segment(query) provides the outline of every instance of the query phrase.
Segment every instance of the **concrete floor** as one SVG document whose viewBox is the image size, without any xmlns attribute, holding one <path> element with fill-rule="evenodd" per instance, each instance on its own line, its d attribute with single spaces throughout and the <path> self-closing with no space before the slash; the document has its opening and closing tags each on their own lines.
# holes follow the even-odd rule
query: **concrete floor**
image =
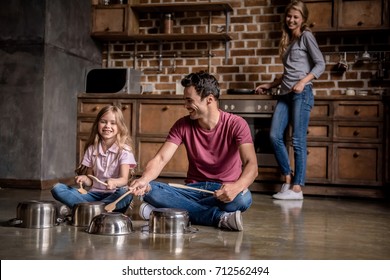
<svg viewBox="0 0 390 280">
<path fill-rule="evenodd" d="M 369 200 L 355 200 L 343 198 L 305 197 L 304 202 L 290 201 L 275 201 L 268 195 L 255 193 L 253 206 L 244 215 L 244 232 L 228 232 L 210 227 L 196 226 L 200 230 L 196 233 L 173 236 L 157 235 L 141 232 L 140 228 L 148 222 L 133 220 L 135 232 L 124 236 L 103 236 L 86 233 L 85 229 L 65 224 L 47 229 L 32 229 L 9 226 L 7 221 L 16 217 L 16 208 L 19 202 L 32 199 L 53 200 L 49 191 L 10 189 L 2 188 L 0 192 L 0 260 L 71 260 L 75 259 L 94 260 L 154 260 L 158 259 L 165 260 L 210 260 L 325 260 L 390 260 L 390 207 L 388 202 Z"/>
</svg>

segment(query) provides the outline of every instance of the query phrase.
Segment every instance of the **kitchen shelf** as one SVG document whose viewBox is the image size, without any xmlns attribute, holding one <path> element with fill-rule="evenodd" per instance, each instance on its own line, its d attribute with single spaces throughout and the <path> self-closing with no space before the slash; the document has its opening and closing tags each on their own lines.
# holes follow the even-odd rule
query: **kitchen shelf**
<svg viewBox="0 0 390 280">
<path fill-rule="evenodd" d="M 165 41 L 214 41 L 212 40 L 221 41 L 228 41 L 232 40 L 232 36 L 226 33 L 211 33 L 189 34 L 141 34 L 123 35 L 107 34 L 103 33 L 92 35 L 95 37 L 97 37 L 102 40 L 111 41 L 160 41 L 158 42 Z"/>
<path fill-rule="evenodd" d="M 135 11 L 142 13 L 158 13 L 177 12 L 181 12 L 202 11 L 207 12 L 220 11 L 229 12 L 234 11 L 232 7 L 229 3 L 221 2 L 214 2 L 210 3 L 209 2 L 205 3 L 187 3 L 153 4 L 135 4 L 130 7 Z"/>
<path fill-rule="evenodd" d="M 225 60 L 227 61 L 230 46 L 228 42 L 232 40 L 233 36 L 228 33 L 230 22 L 230 14 L 233 10 L 232 6 L 228 3 L 224 2 L 185 3 L 140 4 L 132 3 L 129 0 L 129 4 L 104 6 L 100 5 L 93 5 L 94 16 L 92 37 L 102 41 L 113 42 L 158 42 L 160 45 L 159 49 L 162 50 L 161 46 L 163 42 L 196 41 L 207 41 L 205 42 L 218 41 L 223 42 L 225 47 Z M 146 34 L 139 34 L 139 14 L 153 14 L 176 13 L 178 12 L 203 12 L 208 13 L 209 19 L 207 33 L 196 33 Z M 211 32 L 211 19 L 213 12 L 223 12 L 225 15 L 225 27 L 223 32 Z M 98 10 L 103 17 L 107 17 L 111 11 L 111 19 L 105 18 L 99 18 L 95 15 Z"/>
</svg>

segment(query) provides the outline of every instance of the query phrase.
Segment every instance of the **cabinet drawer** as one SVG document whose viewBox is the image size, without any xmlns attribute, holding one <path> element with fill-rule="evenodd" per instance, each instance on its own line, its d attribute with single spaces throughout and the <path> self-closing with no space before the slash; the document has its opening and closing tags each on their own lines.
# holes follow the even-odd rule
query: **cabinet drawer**
<svg viewBox="0 0 390 280">
<path fill-rule="evenodd" d="M 334 135 L 336 141 L 347 140 L 352 142 L 357 141 L 366 141 L 381 142 L 382 136 L 382 124 L 378 123 L 370 123 L 360 122 L 355 124 L 347 123 L 340 122 L 335 124 Z"/>
<path fill-rule="evenodd" d="M 152 104 L 144 103 L 140 104 L 139 113 L 139 126 L 138 133 L 143 134 L 155 135 L 166 136 L 174 123 L 180 118 L 189 114 L 182 104 Z"/>
<path fill-rule="evenodd" d="M 368 120 L 378 120 L 382 117 L 383 113 L 383 108 L 381 102 L 366 102 L 364 103 L 356 101 L 358 102 L 347 102 L 349 103 L 337 102 L 335 104 L 335 115 L 334 113 L 335 118 L 343 119 L 344 118 L 366 121 Z"/>
<path fill-rule="evenodd" d="M 332 135 L 332 126 L 333 125 L 322 122 L 310 121 L 307 133 L 308 140 L 316 140 L 314 139 L 323 140 L 330 140 L 330 139 Z"/>
<path fill-rule="evenodd" d="M 381 161 L 382 163 L 382 146 L 378 144 L 377 145 L 363 144 L 356 145 L 346 144 L 336 144 L 334 148 L 335 162 L 335 182 L 340 183 L 360 185 L 380 185 L 382 182 Z"/>
<path fill-rule="evenodd" d="M 331 115 L 331 104 L 328 102 L 324 103 L 316 101 L 314 106 L 311 111 L 310 116 L 311 120 L 321 119 L 325 119 L 330 117 Z"/>
<path fill-rule="evenodd" d="M 143 172 L 149 160 L 153 158 L 163 144 L 166 138 L 154 139 L 145 139 L 139 139 L 138 144 L 138 172 Z M 173 157 L 164 168 L 160 175 L 180 176 L 185 177 L 187 173 L 188 167 L 188 163 L 186 151 L 184 145 L 180 145 Z"/>
<path fill-rule="evenodd" d="M 104 101 L 100 102 L 93 101 L 95 102 L 82 101 L 80 104 L 79 110 L 79 114 L 82 114 L 95 117 L 103 107 L 110 105 L 114 105 L 113 102 Z"/>
</svg>

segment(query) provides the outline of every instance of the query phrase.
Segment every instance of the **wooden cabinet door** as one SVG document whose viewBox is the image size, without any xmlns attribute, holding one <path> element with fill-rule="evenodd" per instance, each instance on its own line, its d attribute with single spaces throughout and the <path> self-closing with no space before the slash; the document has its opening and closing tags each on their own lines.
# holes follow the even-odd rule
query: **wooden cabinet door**
<svg viewBox="0 0 390 280">
<path fill-rule="evenodd" d="M 142 138 L 138 140 L 138 152 L 137 150 L 138 158 L 138 166 L 137 171 L 142 173 L 145 168 L 148 161 L 152 159 L 164 143 L 165 138 L 159 138 L 161 139 L 153 138 Z M 188 167 L 188 163 L 186 151 L 184 145 L 180 145 L 173 157 L 168 163 L 165 167 L 160 175 L 164 176 L 185 177 L 187 173 Z"/>
<path fill-rule="evenodd" d="M 388 19 L 385 15 L 386 4 L 387 0 L 339 0 L 338 27 L 339 31 L 343 29 L 350 30 L 379 29 L 388 26 Z"/>
<path fill-rule="evenodd" d="M 311 183 L 327 183 L 331 182 L 332 176 L 332 163 L 331 165 L 332 157 L 332 144 L 309 142 L 307 148 L 307 159 L 306 178 L 306 182 Z"/>
<path fill-rule="evenodd" d="M 310 28 L 313 32 L 320 31 L 329 31 L 335 29 L 334 14 L 334 0 L 309 0 L 305 2 L 307 7 L 309 11 L 309 16 L 308 23 Z"/>
<path fill-rule="evenodd" d="M 93 36 L 122 35 L 124 36 L 132 34 L 138 34 L 139 30 L 139 25 L 137 16 L 130 7 L 129 5 L 110 5 L 106 6 L 96 5 L 92 7 L 92 28 L 91 32 Z"/>
<path fill-rule="evenodd" d="M 93 20 L 92 25 L 92 34 L 97 33 L 125 33 L 127 28 L 127 10 L 125 6 L 112 7 L 106 6 L 94 6 L 93 9 L 92 16 Z"/>
<path fill-rule="evenodd" d="M 361 144 L 339 143 L 334 145 L 335 165 L 334 167 L 335 171 L 335 175 L 334 182 L 342 184 L 367 185 L 382 185 L 382 146 L 378 144 Z"/>
<path fill-rule="evenodd" d="M 166 136 L 174 123 L 180 118 L 186 115 L 188 115 L 188 111 L 184 108 L 183 104 L 177 104 L 165 102 L 155 103 L 150 103 L 142 102 L 139 107 L 139 116 L 138 129 L 137 133 L 144 135 Z"/>
</svg>

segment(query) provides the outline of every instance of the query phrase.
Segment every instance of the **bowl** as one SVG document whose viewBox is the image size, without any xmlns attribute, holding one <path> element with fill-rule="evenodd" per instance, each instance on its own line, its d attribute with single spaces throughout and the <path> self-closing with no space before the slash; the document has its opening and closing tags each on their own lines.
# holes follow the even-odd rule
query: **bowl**
<svg viewBox="0 0 390 280">
<path fill-rule="evenodd" d="M 187 233 L 189 228 L 189 216 L 188 211 L 183 209 L 173 208 L 157 208 L 152 211 L 149 220 L 149 232 L 155 234 L 180 234 Z"/>
<path fill-rule="evenodd" d="M 121 213 L 115 212 L 109 212 L 103 213 L 98 215 L 93 218 L 90 224 L 87 229 L 87 232 L 91 234 L 104 235 L 124 235 L 129 234 L 133 232 L 133 227 L 131 219 L 127 216 Z"/>
<path fill-rule="evenodd" d="M 106 205 L 102 202 L 98 201 L 94 202 L 85 202 L 76 204 L 73 208 L 72 213 L 72 225 L 78 227 L 88 227 L 94 217 L 102 213 L 106 212 L 104 208 L 105 206 Z"/>
<path fill-rule="evenodd" d="M 10 224 L 25 228 L 49 228 L 58 225 L 57 218 L 57 209 L 56 205 L 54 201 L 47 201 L 29 200 L 18 203 L 16 212 L 16 218 L 9 221 Z"/>
</svg>

